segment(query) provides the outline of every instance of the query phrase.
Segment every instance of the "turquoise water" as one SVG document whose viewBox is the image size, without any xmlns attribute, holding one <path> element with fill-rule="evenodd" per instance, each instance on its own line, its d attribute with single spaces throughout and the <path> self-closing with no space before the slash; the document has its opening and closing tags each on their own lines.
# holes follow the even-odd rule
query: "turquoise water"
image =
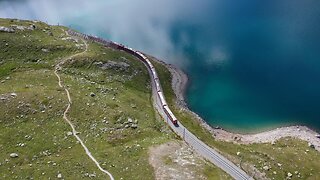
<svg viewBox="0 0 320 180">
<path fill-rule="evenodd" d="M 268 1 L 264 3 L 258 2 L 246 1 L 240 4 L 228 3 L 221 3 L 220 12 L 211 12 L 210 16 L 219 18 L 207 19 L 205 30 L 197 27 L 192 34 L 198 36 L 197 39 L 202 39 L 198 47 L 190 47 L 186 51 L 193 63 L 185 69 L 191 78 L 191 84 L 187 92 L 187 99 L 191 109 L 197 112 L 212 125 L 218 125 L 228 129 L 243 131 L 253 131 L 269 127 L 302 124 L 317 130 L 320 129 L 320 7 L 319 1 L 280 1 Z M 211 53 L 200 46 L 212 48 Z"/>
<path fill-rule="evenodd" d="M 320 131 L 320 0 L 270 0 L 266 1 L 248 0 L 237 1 L 231 0 L 182 0 L 172 1 L 168 0 L 156 1 L 139 0 L 135 1 L 123 0 L 105 1 L 99 0 L 87 2 L 83 0 L 57 1 L 35 3 L 31 0 L 27 1 L 0 1 L 0 16 L 35 19 L 39 19 L 55 24 L 59 23 L 70 26 L 83 32 L 93 34 L 114 40 L 144 51 L 173 63 L 184 69 L 189 76 L 190 82 L 186 95 L 189 107 L 200 115 L 211 125 L 239 131 L 255 131 L 270 127 L 289 125 L 306 125 L 316 130 Z"/>
</svg>

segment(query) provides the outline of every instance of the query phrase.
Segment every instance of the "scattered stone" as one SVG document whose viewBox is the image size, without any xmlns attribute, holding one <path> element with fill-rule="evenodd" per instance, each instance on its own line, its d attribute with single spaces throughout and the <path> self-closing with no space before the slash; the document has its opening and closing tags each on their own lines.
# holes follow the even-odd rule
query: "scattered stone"
<svg viewBox="0 0 320 180">
<path fill-rule="evenodd" d="M 277 163 L 278 167 L 282 167 L 282 164 L 281 163 Z"/>
<path fill-rule="evenodd" d="M 309 141 L 308 145 L 309 147 L 315 149 L 315 146 L 311 143 Z"/>
<path fill-rule="evenodd" d="M 0 32 L 4 32 L 13 33 L 15 32 L 13 28 L 3 27 L 5 26 L 0 26 Z"/>
<path fill-rule="evenodd" d="M 11 153 L 10 156 L 12 158 L 17 158 L 19 155 L 16 153 Z"/>
<path fill-rule="evenodd" d="M 60 172 L 57 176 L 58 179 L 62 179 L 62 174 Z"/>
<path fill-rule="evenodd" d="M 128 67 L 130 67 L 130 65 L 124 62 L 118 62 L 112 61 L 107 61 L 109 62 L 102 64 L 104 63 L 100 62 L 93 63 L 104 70 L 107 69 L 125 70 L 127 70 Z"/>
<path fill-rule="evenodd" d="M 297 171 L 295 171 L 296 176 L 298 174 L 300 173 Z"/>
<path fill-rule="evenodd" d="M 276 175 L 278 173 L 275 171 L 273 171 L 273 174 Z"/>
<path fill-rule="evenodd" d="M 95 97 L 96 96 L 92 91 L 90 94 L 91 97 Z"/>
<path fill-rule="evenodd" d="M 239 156 L 240 154 L 240 152 L 237 152 L 236 155 Z"/>
<path fill-rule="evenodd" d="M 17 94 L 15 93 L 11 93 L 10 96 L 13 97 L 17 97 Z"/>
<path fill-rule="evenodd" d="M 72 136 L 74 134 L 71 132 L 67 132 L 68 137 L 69 136 Z"/>
<path fill-rule="evenodd" d="M 269 166 L 265 166 L 262 168 L 266 171 L 267 171 L 271 168 Z"/>
<path fill-rule="evenodd" d="M 128 123 L 133 123 L 133 120 L 130 118 L 128 118 Z"/>
<path fill-rule="evenodd" d="M 292 177 L 292 173 L 288 172 L 287 175 L 287 177 L 291 178 Z"/>
<path fill-rule="evenodd" d="M 48 53 L 49 51 L 50 50 L 44 48 L 40 50 L 44 51 L 42 52 Z"/>
<path fill-rule="evenodd" d="M 133 124 L 132 123 L 131 128 L 135 129 L 138 128 L 137 124 Z"/>
</svg>

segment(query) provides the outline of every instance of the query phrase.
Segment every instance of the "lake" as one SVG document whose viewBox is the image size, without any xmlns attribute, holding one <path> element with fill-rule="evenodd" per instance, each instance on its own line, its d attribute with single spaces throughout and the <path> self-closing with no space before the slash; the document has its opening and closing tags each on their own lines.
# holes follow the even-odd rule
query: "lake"
<svg viewBox="0 0 320 180">
<path fill-rule="evenodd" d="M 52 24 L 60 23 L 87 33 L 96 35 L 123 43 L 156 56 L 183 69 L 189 75 L 190 83 L 186 93 L 186 99 L 190 108 L 197 113 L 213 126 L 219 126 L 234 131 L 249 132 L 287 125 L 305 125 L 316 130 L 320 131 L 320 0 L 270 0 L 266 1 L 248 0 L 237 1 L 225 0 L 182 0 L 172 1 L 168 0 L 156 1 L 139 0 L 135 1 L 123 0 L 104 1 L 100 0 L 92 1 L 76 0 L 64 1 L 60 0 L 43 2 L 31 0 L 23 1 L 6 1 L 0 1 L 0 17 L 11 17 L 27 19 L 39 19 Z"/>
</svg>

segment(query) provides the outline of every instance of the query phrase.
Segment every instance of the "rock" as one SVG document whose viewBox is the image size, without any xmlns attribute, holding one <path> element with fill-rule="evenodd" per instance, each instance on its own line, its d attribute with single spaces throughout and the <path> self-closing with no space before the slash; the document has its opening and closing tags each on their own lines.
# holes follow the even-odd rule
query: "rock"
<svg viewBox="0 0 320 180">
<path fill-rule="evenodd" d="M 62 174 L 60 172 L 57 176 L 58 179 L 61 179 L 62 178 Z"/>
<path fill-rule="evenodd" d="M 315 137 L 320 139 L 320 135 L 315 135 Z"/>
<path fill-rule="evenodd" d="M 68 137 L 69 136 L 72 136 L 74 134 L 71 132 L 67 132 Z"/>
<path fill-rule="evenodd" d="M 265 166 L 262 168 L 266 171 L 267 171 L 271 168 L 269 166 Z"/>
<path fill-rule="evenodd" d="M 92 91 L 90 94 L 91 97 L 95 97 L 96 96 Z"/>
<path fill-rule="evenodd" d="M 129 125 L 125 125 L 125 128 L 129 128 Z"/>
<path fill-rule="evenodd" d="M 137 124 L 133 124 L 132 123 L 131 128 L 135 129 L 138 128 Z"/>
<path fill-rule="evenodd" d="M 292 177 L 292 173 L 288 172 L 287 175 L 287 177 L 291 178 Z"/>
<path fill-rule="evenodd" d="M 133 123 L 133 120 L 130 118 L 128 118 L 128 123 Z"/>
<path fill-rule="evenodd" d="M 17 94 L 15 93 L 11 93 L 10 96 L 15 97 L 17 97 Z"/>
<path fill-rule="evenodd" d="M 278 173 L 275 171 L 273 171 L 273 174 L 276 175 Z"/>
<path fill-rule="evenodd" d="M 278 167 L 281 167 L 283 165 L 281 163 L 277 163 Z"/>
<path fill-rule="evenodd" d="M 96 174 L 90 174 L 89 177 L 91 178 L 96 177 Z"/>
<path fill-rule="evenodd" d="M 294 172 L 296 175 L 300 173 L 297 171 Z"/>
<path fill-rule="evenodd" d="M 315 149 L 315 147 L 312 143 L 308 143 L 308 146 L 311 148 Z"/>
<path fill-rule="evenodd" d="M 239 156 L 240 154 L 240 152 L 237 152 L 236 155 Z"/>
<path fill-rule="evenodd" d="M 44 52 L 46 53 L 50 52 L 48 51 L 50 50 L 44 48 L 40 50 Z"/>
<path fill-rule="evenodd" d="M 12 158 L 17 158 L 19 155 L 16 153 L 11 153 L 10 156 Z"/>
<path fill-rule="evenodd" d="M 0 26 L 0 32 L 4 32 L 13 33 L 15 32 L 13 28 L 3 27 L 5 26 Z"/>
</svg>

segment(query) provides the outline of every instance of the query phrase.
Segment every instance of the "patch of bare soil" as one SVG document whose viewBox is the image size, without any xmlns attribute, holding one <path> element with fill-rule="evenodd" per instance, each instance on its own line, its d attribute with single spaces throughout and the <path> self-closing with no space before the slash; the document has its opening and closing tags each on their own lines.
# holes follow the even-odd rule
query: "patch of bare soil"
<svg viewBox="0 0 320 180">
<path fill-rule="evenodd" d="M 176 180 L 174 179 L 181 180 L 205 179 L 207 178 L 201 174 L 203 174 L 205 161 L 197 154 L 192 151 L 185 143 L 176 141 L 172 141 L 155 147 L 151 147 L 149 151 L 149 162 L 155 170 L 155 176 L 157 180 Z"/>
</svg>

